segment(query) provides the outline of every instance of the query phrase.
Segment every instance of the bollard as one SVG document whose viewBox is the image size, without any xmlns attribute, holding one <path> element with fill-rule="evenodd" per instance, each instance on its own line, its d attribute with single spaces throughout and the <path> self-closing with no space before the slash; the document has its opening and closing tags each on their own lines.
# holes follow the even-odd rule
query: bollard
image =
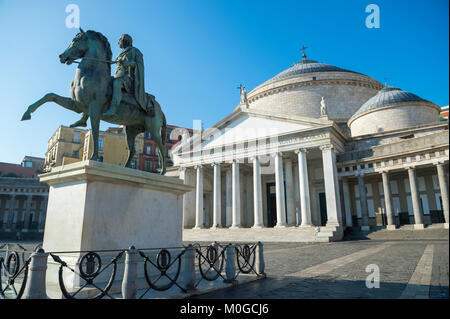
<svg viewBox="0 0 450 319">
<path fill-rule="evenodd" d="M 196 250 L 192 244 L 189 244 L 187 248 L 186 247 L 185 252 L 182 258 L 183 258 L 183 280 L 184 288 L 189 291 L 190 290 L 194 290 L 196 289 L 195 285 L 196 279 L 195 262 L 195 258 Z"/>
<path fill-rule="evenodd" d="M 258 275 L 266 277 L 265 270 L 265 266 L 263 250 L 263 244 L 259 241 L 258 240 L 256 251 L 256 271 Z"/>
<path fill-rule="evenodd" d="M 225 270 L 225 276 L 226 274 L 224 281 L 226 283 L 235 283 L 236 266 L 235 262 L 236 256 L 235 246 L 234 245 L 230 243 L 226 248 L 226 258 L 225 263 L 226 261 Z"/>
<path fill-rule="evenodd" d="M 47 299 L 46 288 L 46 274 L 48 254 L 41 248 L 33 253 L 32 253 L 28 271 L 28 277 L 23 297 L 23 299 Z"/>
<path fill-rule="evenodd" d="M 126 251 L 125 264 L 124 275 L 122 283 L 122 295 L 123 299 L 136 299 L 137 291 L 137 274 L 138 252 L 133 245 Z"/>
</svg>

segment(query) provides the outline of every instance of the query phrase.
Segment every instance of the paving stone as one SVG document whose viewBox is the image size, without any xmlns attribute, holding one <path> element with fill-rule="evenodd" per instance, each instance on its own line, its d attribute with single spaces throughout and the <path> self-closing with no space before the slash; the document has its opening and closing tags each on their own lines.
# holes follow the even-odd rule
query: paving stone
<svg viewBox="0 0 450 319">
<path fill-rule="evenodd" d="M 278 244 L 272 243 L 264 246 L 265 251 L 266 269 L 268 278 L 264 280 L 226 289 L 201 296 L 201 298 L 227 298 L 231 299 L 248 298 L 269 298 L 328 299 L 332 298 L 345 299 L 391 299 L 400 298 L 424 253 L 426 246 L 432 244 L 434 248 L 434 252 L 429 296 L 419 295 L 415 296 L 425 298 L 448 298 L 449 284 L 448 276 L 449 266 L 449 240 L 412 240 L 396 241 L 380 250 L 376 250 L 372 253 L 340 266 L 330 271 L 312 278 L 302 278 L 299 274 L 307 268 L 318 265 L 380 245 L 383 241 L 364 241 L 346 241 L 333 243 L 311 244 Z M 366 267 L 371 264 L 377 265 L 380 271 L 380 288 L 367 289 L 366 282 L 367 277 L 370 273 L 366 272 Z"/>
</svg>

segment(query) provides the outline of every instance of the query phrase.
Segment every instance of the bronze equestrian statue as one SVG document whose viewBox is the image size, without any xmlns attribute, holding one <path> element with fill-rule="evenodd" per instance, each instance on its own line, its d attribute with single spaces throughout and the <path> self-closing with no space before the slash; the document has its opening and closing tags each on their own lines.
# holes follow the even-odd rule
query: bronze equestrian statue
<svg viewBox="0 0 450 319">
<path fill-rule="evenodd" d="M 43 104 L 47 102 L 54 102 L 67 109 L 83 114 L 82 118 L 70 127 L 86 126 L 86 121 L 90 117 L 94 146 L 94 150 L 90 160 L 98 160 L 98 144 L 100 120 L 124 126 L 129 152 L 128 159 L 125 166 L 130 167 L 131 161 L 135 153 L 134 142 L 137 135 L 146 131 L 151 133 L 151 137 L 158 147 L 160 174 L 164 175 L 166 171 L 165 152 L 166 118 L 159 104 L 153 95 L 144 92 L 144 73 L 142 53 L 136 48 L 132 47 L 132 38 L 125 34 L 119 40 L 119 46 L 123 49 L 116 61 L 111 61 L 112 54 L 109 42 L 101 33 L 90 30 L 84 32 L 81 28 L 79 33 L 75 36 L 68 48 L 59 56 L 60 62 L 69 65 L 81 58 L 75 76 L 71 84 L 70 92 L 71 98 L 63 97 L 53 93 L 49 93 L 28 107 L 27 111 L 23 115 L 22 120 L 29 120 L 33 112 Z M 111 66 L 114 62 L 118 64 L 116 74 L 111 78 Z"/>
</svg>

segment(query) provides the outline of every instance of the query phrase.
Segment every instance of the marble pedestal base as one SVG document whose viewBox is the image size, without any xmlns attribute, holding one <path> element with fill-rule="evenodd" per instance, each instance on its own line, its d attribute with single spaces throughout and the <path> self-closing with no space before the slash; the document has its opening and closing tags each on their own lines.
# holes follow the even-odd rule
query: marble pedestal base
<svg viewBox="0 0 450 319">
<path fill-rule="evenodd" d="M 47 252 L 97 251 L 102 250 L 123 250 L 133 245 L 138 249 L 164 247 L 180 247 L 182 243 L 182 195 L 194 188 L 184 184 L 182 180 L 110 164 L 91 161 L 83 161 L 54 168 L 50 173 L 40 175 L 40 180 L 49 184 L 50 188 L 44 235 L 43 249 Z M 79 256 L 70 255 L 67 261 L 74 267 L 79 261 Z M 77 286 L 74 278 L 72 286 Z M 49 257 L 49 264 L 54 263 Z M 48 279 L 53 277 L 50 273 Z"/>
</svg>

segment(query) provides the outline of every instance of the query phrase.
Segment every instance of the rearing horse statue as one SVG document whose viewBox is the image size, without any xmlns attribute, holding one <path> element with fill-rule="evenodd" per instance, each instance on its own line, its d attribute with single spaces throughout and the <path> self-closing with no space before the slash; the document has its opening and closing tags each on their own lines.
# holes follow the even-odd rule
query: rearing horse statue
<svg viewBox="0 0 450 319">
<path fill-rule="evenodd" d="M 71 98 L 60 96 L 54 93 L 49 93 L 28 107 L 21 120 L 31 120 L 31 114 L 37 110 L 41 105 L 47 102 L 53 102 L 65 108 L 78 113 L 83 113 L 84 122 L 90 116 L 94 148 L 93 153 L 90 160 L 98 160 L 98 144 L 100 120 L 124 126 L 129 153 L 125 166 L 130 167 L 135 151 L 134 142 L 137 135 L 143 132 L 150 132 L 152 140 L 156 143 L 158 150 L 160 174 L 164 175 L 166 171 L 165 152 L 166 118 L 159 104 L 152 95 L 146 94 L 153 106 L 154 114 L 149 114 L 139 107 L 134 97 L 130 94 L 123 94 L 120 105 L 113 117 L 102 114 L 108 109 L 112 95 L 111 62 L 112 54 L 109 42 L 101 33 L 91 30 L 84 32 L 81 28 L 79 33 L 75 36 L 68 48 L 59 56 L 61 63 L 70 64 L 81 58 L 74 79 L 71 84 L 70 92 Z M 72 125 L 76 126 L 82 120 Z"/>
</svg>

